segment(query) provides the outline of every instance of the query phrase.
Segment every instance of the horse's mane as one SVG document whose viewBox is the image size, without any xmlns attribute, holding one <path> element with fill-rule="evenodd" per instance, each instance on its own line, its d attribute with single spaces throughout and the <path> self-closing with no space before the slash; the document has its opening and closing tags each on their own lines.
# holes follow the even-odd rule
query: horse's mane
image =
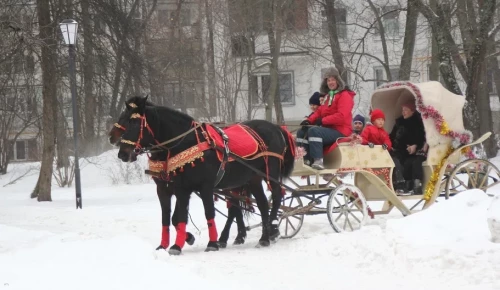
<svg viewBox="0 0 500 290">
<path fill-rule="evenodd" d="M 160 110 L 165 112 L 165 114 L 169 114 L 176 117 L 181 120 L 183 119 L 188 121 L 192 121 L 195 119 L 190 116 L 178 110 L 165 106 L 157 105 L 152 102 L 148 100 L 146 100 L 146 106 L 152 108 L 156 110 Z M 129 98 L 126 102 L 126 104 L 134 103 L 137 104 L 143 102 L 143 97 L 137 96 L 136 96 Z"/>
<path fill-rule="evenodd" d="M 127 104 L 134 103 L 136 104 L 141 101 L 142 97 L 138 96 L 133 96 L 135 97 L 130 97 L 125 103 Z M 146 106 L 157 106 L 154 103 L 148 100 L 146 100 Z"/>
</svg>

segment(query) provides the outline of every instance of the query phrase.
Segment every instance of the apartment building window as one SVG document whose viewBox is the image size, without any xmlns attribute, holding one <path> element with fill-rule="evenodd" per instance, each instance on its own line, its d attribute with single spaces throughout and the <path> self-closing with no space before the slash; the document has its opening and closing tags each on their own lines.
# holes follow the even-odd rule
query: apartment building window
<svg viewBox="0 0 500 290">
<path fill-rule="evenodd" d="M 335 8 L 335 16 L 338 38 L 341 39 L 345 39 L 347 36 L 347 10 L 344 8 Z M 325 38 L 329 38 L 329 34 L 327 17 L 326 10 L 322 10 L 321 13 L 323 18 L 322 21 L 322 33 Z"/>
<path fill-rule="evenodd" d="M 38 144 L 36 139 L 28 139 L 26 140 L 18 140 L 15 142 L 9 140 L 9 145 L 11 149 L 8 153 L 9 155 L 9 159 L 13 161 L 39 160 Z"/>
<path fill-rule="evenodd" d="M 182 87 L 180 82 L 174 81 L 170 81 L 165 84 L 164 89 L 164 96 L 160 97 L 162 105 L 170 106 L 176 108 L 181 108 L 185 102 L 187 108 L 196 108 L 196 100 L 200 98 L 202 94 L 199 83 L 197 86 L 196 82 L 190 81 L 182 82 Z"/>
<path fill-rule="evenodd" d="M 396 5 L 389 5 L 381 8 L 377 8 L 378 15 L 382 18 L 382 24 L 384 28 L 385 36 L 389 38 L 395 38 L 400 36 L 400 32 L 399 17 L 400 7 Z M 375 19 L 374 30 L 376 34 L 380 34 L 377 19 Z"/>
<path fill-rule="evenodd" d="M 236 57 L 241 57 L 250 56 L 250 52 L 255 53 L 255 48 L 252 44 L 252 41 L 247 37 L 243 35 L 235 35 L 231 37 L 232 54 Z"/>
<path fill-rule="evenodd" d="M 390 37 L 398 37 L 399 35 L 399 7 L 395 5 L 388 5 L 390 6 L 385 6 L 382 8 L 383 20 L 383 24 L 386 35 Z"/>
<path fill-rule="evenodd" d="M 283 105 L 291 105 L 295 104 L 294 91 L 294 77 L 293 72 L 280 72 L 278 79 L 279 83 L 279 90 L 278 94 Z M 269 97 L 270 82 L 271 80 L 269 74 L 262 74 L 253 76 L 251 82 L 253 82 L 254 86 L 252 94 L 253 95 L 252 102 L 254 104 L 264 104 Z"/>
<path fill-rule="evenodd" d="M 399 67 L 390 67 L 389 70 L 391 74 L 391 79 L 390 81 L 387 75 L 386 76 L 385 69 L 382 67 L 376 67 L 374 68 L 374 72 L 375 88 L 387 82 L 399 80 Z"/>
<path fill-rule="evenodd" d="M 177 12 L 178 11 L 174 10 L 160 9 L 162 10 L 157 10 L 157 18 L 158 24 L 162 27 L 172 27 L 177 26 L 175 22 L 175 17 Z M 179 22 L 182 27 L 191 25 L 191 14 L 190 9 L 181 9 L 179 16 Z"/>
</svg>

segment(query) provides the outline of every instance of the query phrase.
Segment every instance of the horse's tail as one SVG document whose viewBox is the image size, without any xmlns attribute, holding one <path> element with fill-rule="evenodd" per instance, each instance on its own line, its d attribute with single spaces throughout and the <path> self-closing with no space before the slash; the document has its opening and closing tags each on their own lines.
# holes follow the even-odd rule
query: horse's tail
<svg viewBox="0 0 500 290">
<path fill-rule="evenodd" d="M 289 177 L 291 174 L 293 170 L 295 161 L 296 150 L 296 146 L 295 139 L 292 134 L 288 130 L 285 125 L 280 127 L 280 128 L 285 141 L 286 146 L 286 150 L 284 158 L 283 167 L 283 169 L 281 173 L 281 177 Z"/>
</svg>

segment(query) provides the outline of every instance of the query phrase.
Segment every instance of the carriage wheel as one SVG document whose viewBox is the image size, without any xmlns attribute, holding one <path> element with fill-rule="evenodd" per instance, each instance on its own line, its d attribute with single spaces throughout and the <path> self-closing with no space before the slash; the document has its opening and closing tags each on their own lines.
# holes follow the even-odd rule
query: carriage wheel
<svg viewBox="0 0 500 290">
<path fill-rule="evenodd" d="M 286 239 L 294 237 L 300 230 L 303 224 L 304 219 L 305 215 L 301 209 L 303 209 L 303 205 L 302 201 L 300 197 L 294 196 L 286 189 L 286 194 L 283 198 L 280 208 L 278 212 L 280 235 L 280 239 Z M 272 205 L 271 195 L 269 196 L 270 208 Z"/>
<path fill-rule="evenodd" d="M 343 184 L 331 191 L 327 204 L 327 214 L 330 224 L 336 233 L 344 231 L 353 231 L 361 228 L 364 223 L 365 223 L 368 216 L 367 205 L 366 199 L 360 189 L 353 185 Z"/>
<path fill-rule="evenodd" d="M 451 173 L 447 180 L 445 192 L 445 198 L 447 199 L 452 196 L 466 190 L 473 189 L 480 189 L 488 193 L 492 187 L 500 184 L 500 170 L 493 164 L 490 161 L 481 159 L 470 159 L 472 160 L 467 160 L 457 165 Z"/>
</svg>

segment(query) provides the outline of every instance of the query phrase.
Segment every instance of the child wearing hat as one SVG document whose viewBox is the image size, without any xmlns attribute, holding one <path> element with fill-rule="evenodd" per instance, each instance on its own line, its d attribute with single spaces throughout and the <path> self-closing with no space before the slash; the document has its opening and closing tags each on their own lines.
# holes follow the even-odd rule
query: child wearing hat
<svg viewBox="0 0 500 290">
<path fill-rule="evenodd" d="M 306 118 L 307 118 L 313 114 L 318 108 L 321 104 L 321 95 L 319 92 L 315 92 L 310 98 L 309 101 L 309 105 L 312 112 L 309 116 L 306 116 Z"/>
<path fill-rule="evenodd" d="M 353 120 L 353 132 L 356 134 L 360 135 L 363 130 L 363 129 L 365 125 L 365 119 L 361 114 L 360 116 L 359 114 L 355 116 Z"/>
<path fill-rule="evenodd" d="M 385 114 L 380 109 L 376 109 L 371 112 L 371 124 L 367 125 L 363 131 L 361 135 L 362 140 L 362 144 L 367 145 L 372 148 L 375 145 L 382 145 L 383 148 L 387 150 L 392 150 L 392 143 L 388 134 L 383 127 L 385 123 Z M 395 190 L 398 191 L 402 190 L 404 188 L 405 182 L 402 172 L 402 167 L 398 159 L 392 158 L 396 166 L 395 170 L 393 172 L 393 185 Z"/>
</svg>

